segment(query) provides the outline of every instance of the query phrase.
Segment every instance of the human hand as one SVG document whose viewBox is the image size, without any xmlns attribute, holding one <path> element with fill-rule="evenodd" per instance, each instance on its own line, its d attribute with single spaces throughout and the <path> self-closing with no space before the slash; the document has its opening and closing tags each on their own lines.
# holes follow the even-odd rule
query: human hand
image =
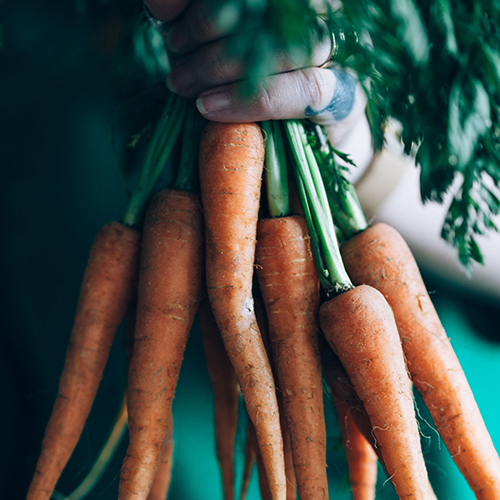
<svg viewBox="0 0 500 500">
<path fill-rule="evenodd" d="M 365 155 L 361 163 L 367 163 L 371 155 L 371 141 L 364 111 L 366 103 L 364 92 L 353 75 L 328 61 L 331 55 L 333 40 L 326 27 L 321 33 L 315 32 L 304 33 L 304 43 L 311 46 L 311 55 L 295 54 L 280 50 L 272 54 L 270 71 L 258 77 L 253 95 L 242 97 L 240 86 L 244 73 L 244 62 L 231 55 L 227 48 L 259 36 L 262 26 L 251 26 L 245 31 L 234 32 L 240 14 L 234 3 L 214 4 L 208 0 L 144 0 L 155 19 L 168 22 L 168 29 L 165 34 L 166 45 L 173 68 L 167 78 L 167 86 L 173 91 L 185 97 L 196 98 L 199 111 L 209 120 L 227 122 L 244 122 L 280 119 L 309 118 L 315 122 L 326 126 L 332 143 L 336 146 L 347 143 L 354 130 L 363 130 Z"/>
</svg>

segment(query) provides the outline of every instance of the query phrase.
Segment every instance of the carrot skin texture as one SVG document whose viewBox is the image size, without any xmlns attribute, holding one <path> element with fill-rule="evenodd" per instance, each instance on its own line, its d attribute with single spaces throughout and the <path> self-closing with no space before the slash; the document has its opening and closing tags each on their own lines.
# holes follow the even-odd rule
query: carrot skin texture
<svg viewBox="0 0 500 500">
<path fill-rule="evenodd" d="M 129 417 L 129 447 L 122 467 L 119 490 L 119 499 L 146 500 L 159 466 L 164 443 L 168 434 L 171 405 L 190 329 L 201 298 L 204 266 L 203 223 L 199 198 L 194 194 L 182 191 L 164 190 L 155 196 L 147 212 L 144 227 L 138 290 L 138 303 L 132 356 L 129 369 L 128 407 Z"/>
<path fill-rule="evenodd" d="M 348 406 L 342 400 L 338 400 L 334 402 L 336 408 L 349 472 L 349 478 L 353 496 L 353 500 L 375 500 L 377 476 L 377 465 L 378 461 L 377 456 L 372 446 L 358 428 Z"/>
<path fill-rule="evenodd" d="M 159 467 L 149 494 L 146 500 L 166 500 L 171 480 L 171 477 L 173 462 L 174 442 L 173 437 L 173 416 L 171 412 L 169 420 L 167 435 L 164 446 Z"/>
<path fill-rule="evenodd" d="M 454 351 L 430 299 L 413 256 L 406 243 L 396 230 L 385 224 L 376 224 L 357 235 L 342 246 L 342 253 L 346 267 L 354 283 L 366 283 L 381 291 L 393 309 L 410 375 L 415 386 L 422 396 L 450 453 L 479 500 L 500 500 L 500 461 L 480 413 L 469 385 Z"/>
<path fill-rule="evenodd" d="M 369 417 L 377 444 L 380 449 L 387 472 L 393 483 L 400 499 L 429 500 L 436 498 L 429 483 L 421 449 L 419 433 L 415 416 L 412 391 L 393 314 L 383 295 L 372 287 L 362 285 L 339 295 L 322 305 L 320 309 L 320 324 L 328 341 L 340 359 Z"/>
<path fill-rule="evenodd" d="M 318 343 L 319 284 L 306 223 L 301 216 L 259 220 L 256 266 L 263 299 L 266 305 L 273 359 L 285 411 L 287 426 L 290 432 L 292 454 L 299 495 L 300 499 L 328 499 L 328 486 L 326 470 L 326 433 L 324 420 L 322 374 Z"/>
<path fill-rule="evenodd" d="M 293 461 L 290 432 L 285 417 L 283 401 L 279 389 L 276 393 L 280 415 L 280 424 L 282 432 L 286 482 L 287 500 L 296 500 L 296 479 Z M 271 342 L 269 330 L 269 324 L 264 301 L 260 293 L 254 297 L 255 303 L 255 308 L 256 316 L 262 338 L 272 369 L 274 379 L 276 380 L 276 365 L 273 358 L 271 346 Z M 265 475 L 263 478 L 259 476 L 259 482 L 265 481 Z M 260 465 L 263 475 L 262 463 L 262 459 L 260 456 Z M 265 491 L 269 490 L 268 486 Z M 258 264 L 255 265 L 258 269 Z"/>
<path fill-rule="evenodd" d="M 58 394 L 46 429 L 41 452 L 33 479 L 27 495 L 27 500 L 49 500 L 58 480 L 78 441 L 92 406 L 117 329 L 126 313 L 128 305 L 134 292 L 140 247 L 140 236 L 138 232 L 117 222 L 112 222 L 105 225 L 98 231 L 92 246 L 81 289 L 73 328 L 59 385 Z"/>
<path fill-rule="evenodd" d="M 225 350 L 223 342 L 208 301 L 204 300 L 200 303 L 199 312 L 200 328 L 208 370 L 214 394 L 215 420 L 217 455 L 222 475 L 224 495 L 224 500 L 234 500 L 234 449 L 238 418 L 239 389 L 236 374 Z"/>
<path fill-rule="evenodd" d="M 250 419 L 254 424 L 273 499 L 284 500 L 286 495 L 283 449 L 274 381 L 267 355 L 265 351 L 255 317 L 252 293 L 252 282 L 256 236 L 256 231 L 264 153 L 263 137 L 257 124 L 232 124 L 211 122 L 205 127 L 200 146 L 200 174 L 202 197 L 206 226 L 207 256 L 207 285 L 209 300 L 228 354 L 235 369 Z"/>
</svg>

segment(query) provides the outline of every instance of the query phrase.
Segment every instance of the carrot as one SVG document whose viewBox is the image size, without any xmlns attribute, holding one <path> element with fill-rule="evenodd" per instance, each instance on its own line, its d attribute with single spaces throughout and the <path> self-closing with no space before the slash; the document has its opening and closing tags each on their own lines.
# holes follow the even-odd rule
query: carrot
<svg viewBox="0 0 500 500">
<path fill-rule="evenodd" d="M 43 438 L 41 454 L 39 458 L 34 476 L 27 495 L 27 500 L 39 500 L 50 499 L 56 484 L 79 439 L 94 400 L 117 328 L 124 316 L 133 293 L 139 252 L 139 232 L 117 222 L 113 222 L 105 225 L 99 230 L 93 243 L 84 277 L 69 345 L 59 385 L 58 395 Z"/>
<path fill-rule="evenodd" d="M 375 224 L 342 245 L 342 253 L 347 269 L 355 283 L 367 283 L 381 291 L 393 309 L 412 381 L 421 394 L 450 453 L 478 499 L 487 500 L 500 498 L 500 461 L 484 423 L 466 378 L 429 297 L 412 254 L 405 242 L 396 230 L 385 224 Z"/>
<path fill-rule="evenodd" d="M 256 321 L 252 296 L 252 282 L 258 209 L 263 163 L 263 139 L 259 127 L 254 124 L 212 123 L 205 128 L 200 147 L 200 176 L 203 205 L 206 223 L 207 257 L 207 286 L 210 303 L 227 351 L 236 372 L 250 419 L 254 424 L 273 499 L 282 500 L 286 498 L 286 485 L 282 442 L 274 381 L 269 363 Z"/>
<path fill-rule="evenodd" d="M 327 343 L 324 338 L 320 345 L 323 369 L 326 382 L 335 405 L 342 404 L 346 406 L 356 425 L 363 436 L 370 444 L 382 462 L 381 457 L 372 432 L 372 427 L 365 409 L 349 379 L 340 361 Z"/>
<path fill-rule="evenodd" d="M 249 486 L 254 463 L 255 463 L 256 457 L 255 447 L 253 445 L 251 433 L 254 432 L 253 427 L 250 422 L 247 431 L 247 435 L 245 449 L 245 458 L 243 474 L 242 485 L 240 496 L 240 500 L 245 500 L 248 490 Z"/>
<path fill-rule="evenodd" d="M 420 445 L 419 434 L 414 411 L 411 383 L 408 377 L 400 342 L 392 311 L 381 293 L 369 286 L 361 285 L 338 295 L 320 307 L 320 323 L 326 338 L 340 359 L 369 416 L 374 436 L 384 461 L 385 468 L 395 487 L 399 498 L 425 499 L 429 500 L 435 497 L 428 480 Z"/>
<path fill-rule="evenodd" d="M 285 417 L 283 400 L 279 389 L 276 393 L 280 417 L 280 423 L 282 434 L 287 494 L 287 500 L 295 500 L 297 487 L 292 452 L 291 438 L 289 429 Z M 276 365 L 273 358 L 269 328 L 269 322 L 267 316 L 264 302 L 261 293 L 257 293 L 254 297 L 256 318 L 262 337 L 263 342 L 270 362 L 274 378 L 276 379 Z M 268 486 L 264 487 L 267 482 L 264 471 L 262 468 L 262 459 L 257 450 L 259 458 L 258 467 L 260 467 L 259 472 L 264 477 L 259 476 L 259 481 L 266 494 L 269 490 Z M 259 267 L 257 263 L 256 267 Z"/>
<path fill-rule="evenodd" d="M 323 413 L 323 392 L 321 367 L 318 343 L 317 317 L 319 305 L 319 284 L 305 220 L 301 217 L 290 216 L 281 218 L 259 220 L 256 265 L 258 278 L 268 317 L 272 356 L 277 373 L 287 424 L 290 434 L 294 468 L 300 498 L 328 498 L 328 485 L 326 471 L 326 434 Z"/>
<path fill-rule="evenodd" d="M 349 471 L 349 478 L 353 496 L 353 500 L 374 500 L 377 477 L 377 455 L 371 445 L 358 428 L 348 406 L 341 400 L 336 400 L 335 406 L 342 435 L 342 439 Z"/>
<path fill-rule="evenodd" d="M 147 500 L 166 500 L 170 484 L 173 461 L 174 442 L 173 437 L 173 416 L 170 412 L 167 435 L 164 444 L 162 455 L 157 473 L 153 481 L 153 485 L 147 498 Z"/>
<path fill-rule="evenodd" d="M 138 302 L 133 351 L 129 371 L 128 401 L 130 442 L 122 468 L 119 490 L 119 499 L 146 499 L 159 466 L 164 443 L 168 435 L 171 406 L 189 332 L 202 293 L 203 257 L 203 228 L 201 210 L 198 196 L 187 192 L 163 189 L 152 201 L 145 218 L 138 290 Z"/>
<path fill-rule="evenodd" d="M 224 496 L 224 500 L 234 500 L 234 449 L 238 418 L 239 387 L 234 370 L 225 350 L 223 342 L 208 301 L 204 300 L 200 303 L 199 312 L 200 327 L 207 365 L 214 394 L 215 420 L 217 455 L 222 474 Z"/>
<path fill-rule="evenodd" d="M 363 405 L 356 393 L 338 358 L 328 346 L 322 346 L 322 358 L 325 377 L 336 409 L 349 472 L 349 478 L 353 495 L 353 500 L 371 500 L 375 498 L 375 492 L 377 477 L 377 459 L 381 459 L 380 450 L 376 445 L 371 425 Z"/>
</svg>

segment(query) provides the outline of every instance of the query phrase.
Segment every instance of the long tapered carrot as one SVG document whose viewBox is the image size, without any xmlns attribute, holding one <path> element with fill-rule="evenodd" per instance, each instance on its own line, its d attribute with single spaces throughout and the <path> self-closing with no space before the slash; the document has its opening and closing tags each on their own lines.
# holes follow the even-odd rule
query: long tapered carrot
<svg viewBox="0 0 500 500">
<path fill-rule="evenodd" d="M 421 394 L 448 449 L 478 499 L 485 500 L 500 499 L 500 462 L 463 371 L 429 297 L 417 266 L 409 248 L 397 231 L 386 224 L 376 224 L 351 239 L 342 246 L 342 253 L 347 269 L 355 283 L 366 283 L 380 290 L 393 309 L 412 381 Z"/>
<path fill-rule="evenodd" d="M 145 218 L 138 290 L 138 302 L 133 351 L 129 371 L 128 401 L 130 442 L 122 468 L 119 490 L 119 499 L 146 500 L 159 466 L 164 443 L 168 434 L 168 424 L 172 401 L 189 332 L 202 293 L 203 273 L 203 224 L 199 197 L 186 191 L 164 190 L 153 198 Z"/>
<path fill-rule="evenodd" d="M 174 426 L 173 415 L 171 412 L 169 417 L 167 435 L 163 446 L 163 450 L 158 470 L 154 479 L 152 487 L 146 500 L 166 500 L 171 480 L 172 472 L 174 445 L 173 432 Z"/>
<path fill-rule="evenodd" d="M 254 424 L 272 495 L 275 500 L 284 500 L 286 496 L 283 450 L 275 388 L 271 370 L 255 318 L 252 294 L 252 282 L 256 234 L 264 149 L 262 133 L 256 124 L 209 123 L 205 129 L 200 146 L 200 174 L 202 197 L 206 223 L 207 257 L 207 286 L 209 299 L 227 351 L 237 375 L 250 419 Z"/>
<path fill-rule="evenodd" d="M 328 498 L 328 487 L 326 471 L 326 434 L 323 413 L 323 396 L 322 377 L 318 341 L 319 282 L 309 239 L 306 222 L 302 217 L 289 216 L 284 218 L 264 219 L 259 221 L 256 261 L 258 278 L 267 313 L 274 366 L 277 372 L 278 385 L 282 396 L 291 442 L 295 474 L 300 498 Z"/>
<path fill-rule="evenodd" d="M 41 500 L 50 499 L 55 486 L 79 439 L 93 403 L 116 331 L 124 316 L 133 293 L 139 253 L 139 233 L 117 222 L 107 224 L 100 229 L 93 243 L 84 277 L 69 345 L 56 401 L 46 429 L 41 452 L 33 479 L 28 492 L 27 500 Z"/>
<path fill-rule="evenodd" d="M 386 470 L 394 485 L 400 499 L 429 500 L 435 497 L 428 480 L 421 449 L 418 429 L 415 417 L 411 384 L 408 376 L 393 314 L 383 295 L 372 287 L 361 285 L 335 297 L 321 306 L 320 313 L 320 323 L 326 338 L 340 359 L 349 377 L 369 416 L 373 433 L 382 456 Z"/>
<path fill-rule="evenodd" d="M 222 475 L 224 496 L 224 500 L 234 500 L 234 449 L 238 418 L 239 387 L 234 369 L 225 350 L 219 330 L 212 313 L 208 300 L 202 300 L 198 311 L 201 333 L 207 365 L 214 395 L 215 422 L 217 455 Z"/>
</svg>

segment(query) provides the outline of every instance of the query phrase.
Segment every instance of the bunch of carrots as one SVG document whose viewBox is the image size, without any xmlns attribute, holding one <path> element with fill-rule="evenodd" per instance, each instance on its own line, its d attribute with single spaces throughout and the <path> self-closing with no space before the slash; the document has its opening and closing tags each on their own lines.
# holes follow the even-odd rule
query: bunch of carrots
<svg viewBox="0 0 500 500">
<path fill-rule="evenodd" d="M 127 314 L 128 385 L 125 414 L 129 425 L 129 446 L 121 469 L 119 500 L 165 500 L 171 476 L 174 422 L 171 407 L 188 336 L 197 312 L 215 400 L 216 440 L 225 500 L 235 499 L 234 450 L 240 393 L 244 399 L 249 420 L 244 481 L 239 498 L 244 498 L 253 463 L 257 461 L 262 499 L 328 499 L 325 420 L 323 409 L 323 378 L 337 408 L 354 500 L 374 500 L 378 461 L 382 464 L 400 499 L 430 500 L 436 498 L 427 476 L 414 409 L 412 386 L 420 392 L 449 451 L 479 500 L 500 500 L 500 463 L 462 370 L 428 296 L 413 257 L 400 235 L 389 226 L 367 224 L 353 189 L 335 163 L 335 152 L 319 127 L 300 121 L 240 124 L 208 123 L 205 127 L 191 102 L 169 95 L 146 155 L 122 223 L 113 222 L 100 229 L 91 250 L 56 402 L 50 418 L 27 500 L 49 500 L 80 436 L 91 408 L 117 328 Z M 180 144 L 179 168 L 173 185 L 158 192 L 158 179 L 176 144 Z"/>
</svg>

